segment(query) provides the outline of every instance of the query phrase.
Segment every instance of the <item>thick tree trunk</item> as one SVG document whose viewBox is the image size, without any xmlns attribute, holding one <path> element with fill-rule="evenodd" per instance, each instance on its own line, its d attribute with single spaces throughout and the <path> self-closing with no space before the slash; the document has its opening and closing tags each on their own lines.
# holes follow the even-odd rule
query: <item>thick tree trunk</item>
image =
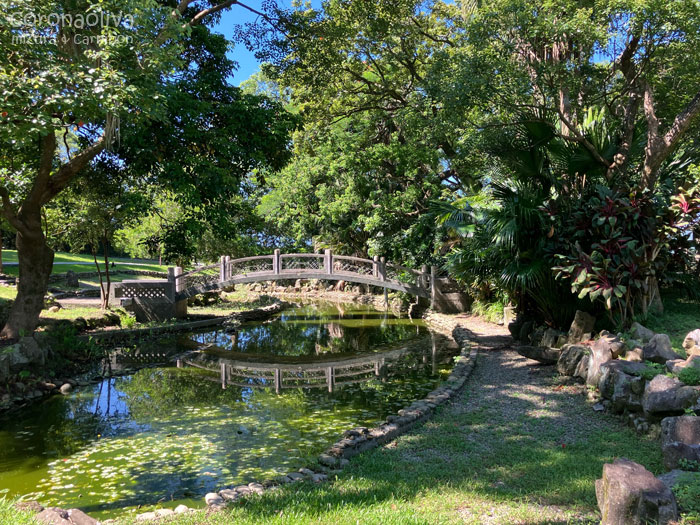
<svg viewBox="0 0 700 525">
<path fill-rule="evenodd" d="M 19 275 L 18 292 L 7 322 L 0 335 L 9 338 L 14 339 L 26 334 L 31 334 L 37 326 L 40 313 L 44 306 L 44 298 L 48 285 L 48 279 L 52 271 L 54 253 L 46 243 L 42 228 L 40 209 L 30 210 L 23 210 L 18 214 L 18 218 L 25 226 L 17 234 L 17 247 L 19 267 Z"/>
</svg>

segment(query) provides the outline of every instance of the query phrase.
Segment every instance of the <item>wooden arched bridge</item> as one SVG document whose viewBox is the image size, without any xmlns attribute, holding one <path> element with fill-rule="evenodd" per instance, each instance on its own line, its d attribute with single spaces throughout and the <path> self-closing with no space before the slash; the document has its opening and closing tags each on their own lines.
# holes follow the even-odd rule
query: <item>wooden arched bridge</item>
<svg viewBox="0 0 700 525">
<path fill-rule="evenodd" d="M 196 295 L 229 287 L 236 284 L 282 280 L 315 279 L 329 281 L 345 281 L 399 291 L 415 296 L 430 299 L 431 307 L 439 311 L 459 311 L 464 309 L 464 298 L 451 280 L 439 276 L 437 268 L 424 266 L 419 271 L 388 262 L 382 256 L 370 259 L 332 254 L 331 249 L 321 253 L 297 253 L 283 254 L 277 249 L 273 254 L 235 259 L 223 255 L 218 263 L 183 272 L 182 268 L 169 268 L 168 280 L 143 280 L 125 281 L 113 287 L 114 298 L 125 306 L 141 306 L 134 309 L 138 316 L 148 319 L 159 319 L 185 315 L 186 311 L 186 300 Z M 172 311 L 168 311 L 168 303 Z"/>
</svg>

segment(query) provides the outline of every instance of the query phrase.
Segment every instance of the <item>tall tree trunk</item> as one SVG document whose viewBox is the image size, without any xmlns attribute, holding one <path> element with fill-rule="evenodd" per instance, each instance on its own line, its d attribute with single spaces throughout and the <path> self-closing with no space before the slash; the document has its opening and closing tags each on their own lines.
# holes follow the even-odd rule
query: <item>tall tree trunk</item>
<svg viewBox="0 0 700 525">
<path fill-rule="evenodd" d="M 3 241 L 3 232 L 0 228 L 0 274 L 4 273 L 3 272 L 3 261 L 2 257 Z"/>
<path fill-rule="evenodd" d="M 11 310 L 7 322 L 0 335 L 7 338 L 16 339 L 24 334 L 31 335 L 38 323 L 40 313 L 44 306 L 44 298 L 48 285 L 48 280 L 53 268 L 54 252 L 47 244 L 43 233 L 40 208 L 34 207 L 28 209 L 24 208 L 16 215 L 24 227 L 18 231 L 16 239 L 19 267 L 19 281 L 17 289 L 18 293 Z"/>
</svg>

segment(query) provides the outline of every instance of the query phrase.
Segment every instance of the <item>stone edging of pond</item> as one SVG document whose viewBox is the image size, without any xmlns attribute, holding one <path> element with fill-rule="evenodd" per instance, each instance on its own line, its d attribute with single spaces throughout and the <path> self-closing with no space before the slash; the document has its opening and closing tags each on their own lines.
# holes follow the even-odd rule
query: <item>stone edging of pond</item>
<svg viewBox="0 0 700 525">
<path fill-rule="evenodd" d="M 438 407 L 445 404 L 459 393 L 473 370 L 480 346 L 469 338 L 469 332 L 449 317 L 431 312 L 426 312 L 425 321 L 436 331 L 449 334 L 455 341 L 460 349 L 460 354 L 455 359 L 456 363 L 447 380 L 424 398 L 415 402 L 393 415 L 388 416 L 383 423 L 371 429 L 360 427 L 345 431 L 341 439 L 319 456 L 318 463 L 310 468 L 303 468 L 275 479 L 238 485 L 207 494 L 204 499 L 209 509 L 220 510 L 226 507 L 227 503 L 236 501 L 250 494 L 262 494 L 269 490 L 273 490 L 283 484 L 298 482 L 306 479 L 316 483 L 326 481 L 329 474 L 336 474 L 349 463 L 349 458 L 386 443 L 405 433 L 418 424 L 427 420 Z M 146 520 L 157 517 L 154 512 L 136 516 L 138 520 Z"/>
</svg>

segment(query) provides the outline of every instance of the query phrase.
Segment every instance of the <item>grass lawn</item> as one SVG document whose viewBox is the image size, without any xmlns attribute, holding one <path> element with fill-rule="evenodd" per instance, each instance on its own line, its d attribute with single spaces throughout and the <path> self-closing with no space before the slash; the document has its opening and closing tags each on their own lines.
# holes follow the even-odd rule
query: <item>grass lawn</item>
<svg viewBox="0 0 700 525">
<path fill-rule="evenodd" d="M 76 272 L 91 272 L 96 270 L 92 255 L 77 254 L 73 254 L 62 252 L 57 252 L 54 259 L 54 263 L 73 263 L 71 264 L 54 264 L 53 273 L 65 273 L 70 270 Z M 109 261 L 113 261 L 117 264 L 117 269 L 142 270 L 167 272 L 167 266 L 158 265 L 157 261 L 123 258 L 114 258 Z M 16 250 L 2 250 L 3 262 L 17 262 L 17 254 Z M 15 265 L 8 265 L 3 268 L 4 273 L 11 275 L 18 275 L 18 267 Z M 104 269 L 104 264 L 101 264 L 101 268 Z"/>
</svg>

